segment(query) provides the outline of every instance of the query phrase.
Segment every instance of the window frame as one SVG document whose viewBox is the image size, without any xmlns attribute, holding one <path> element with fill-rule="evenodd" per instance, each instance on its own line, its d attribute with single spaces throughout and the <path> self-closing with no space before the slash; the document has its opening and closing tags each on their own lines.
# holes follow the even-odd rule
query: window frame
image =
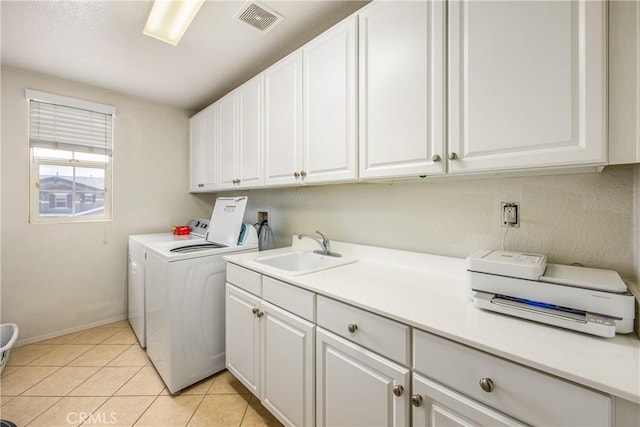
<svg viewBox="0 0 640 427">
<path fill-rule="evenodd" d="M 29 163 L 29 223 L 35 224 L 56 223 L 79 223 L 112 221 L 113 217 L 113 154 L 115 134 L 115 124 L 116 108 L 109 105 L 29 89 L 25 89 L 29 123 L 28 127 Z M 71 159 L 35 154 L 38 146 L 34 146 L 31 139 L 32 123 L 32 101 L 79 109 L 111 116 L 109 145 L 105 146 L 104 161 L 77 158 L 76 154 L 85 153 L 83 149 L 74 150 L 84 145 L 64 144 L 58 148 L 57 142 L 51 144 L 53 149 L 58 149 L 62 152 L 71 153 Z M 41 215 L 40 208 L 40 165 L 74 167 L 72 197 L 72 214 Z M 78 183 L 75 173 L 76 168 L 92 168 L 104 170 L 104 211 L 102 215 L 79 215 L 75 212 L 76 202 L 80 200 L 78 191 L 76 187 Z M 94 193 L 93 198 L 95 203 L 96 197 Z"/>
<path fill-rule="evenodd" d="M 112 198 L 111 194 L 112 170 L 112 156 L 108 156 L 110 161 L 103 162 L 73 159 L 62 159 L 58 158 L 34 155 L 34 149 L 30 147 L 30 223 L 38 224 L 47 223 L 65 223 L 112 221 Z M 104 169 L 105 173 L 104 181 L 105 183 L 105 198 L 104 211 L 103 215 L 84 215 L 64 214 L 53 216 L 40 216 L 40 166 L 42 165 Z M 71 202 L 75 204 L 75 199 Z"/>
</svg>

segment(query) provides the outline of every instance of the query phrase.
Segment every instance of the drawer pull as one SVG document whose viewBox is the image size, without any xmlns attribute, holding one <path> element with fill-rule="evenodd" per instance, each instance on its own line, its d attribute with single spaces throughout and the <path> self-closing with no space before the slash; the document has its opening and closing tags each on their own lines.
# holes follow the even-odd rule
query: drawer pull
<svg viewBox="0 0 640 427">
<path fill-rule="evenodd" d="M 480 387 L 481 387 L 483 391 L 488 392 L 488 393 L 493 391 L 495 387 L 493 381 L 489 378 L 483 378 L 479 380 Z"/>
<path fill-rule="evenodd" d="M 354 333 L 356 332 L 358 328 L 357 324 L 349 324 L 347 328 L 350 333 Z"/>
<path fill-rule="evenodd" d="M 411 400 L 411 402 L 414 407 L 418 407 L 422 406 L 423 401 L 423 397 L 419 394 L 415 394 L 417 395 L 412 395 Z"/>
<path fill-rule="evenodd" d="M 399 397 L 402 396 L 402 395 L 404 391 L 404 387 L 401 385 L 395 385 L 393 388 L 393 393 L 394 395 Z"/>
</svg>

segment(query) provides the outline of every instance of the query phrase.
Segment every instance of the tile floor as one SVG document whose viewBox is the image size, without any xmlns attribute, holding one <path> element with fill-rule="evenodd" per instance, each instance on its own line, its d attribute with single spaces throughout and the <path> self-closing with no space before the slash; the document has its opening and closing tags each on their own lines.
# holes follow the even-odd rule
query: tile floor
<svg viewBox="0 0 640 427">
<path fill-rule="evenodd" d="M 239 381 L 225 370 L 186 389 L 176 396 L 171 396 L 138 342 L 127 321 L 122 321 L 12 349 L 9 360 L 0 379 L 0 418 L 11 421 L 18 426 L 92 426 L 96 425 L 127 426 L 276 426 L 281 425 Z"/>
</svg>

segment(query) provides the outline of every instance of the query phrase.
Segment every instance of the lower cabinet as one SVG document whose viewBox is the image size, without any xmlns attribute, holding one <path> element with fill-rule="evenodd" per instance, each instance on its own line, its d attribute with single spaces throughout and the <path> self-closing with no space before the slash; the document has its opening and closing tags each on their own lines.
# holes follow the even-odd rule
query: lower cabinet
<svg viewBox="0 0 640 427">
<path fill-rule="evenodd" d="M 377 354 L 322 329 L 318 328 L 316 335 L 316 395 L 317 426 L 409 426 L 409 389 L 410 370 Z"/>
<path fill-rule="evenodd" d="M 296 426 L 314 426 L 314 339 L 315 325 L 252 294 L 227 283 L 226 288 L 226 365 L 229 371 L 260 399 L 263 405 L 285 425 Z"/>
<path fill-rule="evenodd" d="M 313 376 L 314 368 L 314 337 L 315 325 L 267 302 L 262 301 L 259 313 L 263 313 L 260 319 L 261 325 L 261 355 L 260 359 L 261 381 L 261 399 L 264 406 L 268 409 L 282 422 L 286 425 L 299 426 L 314 426 L 314 380 Z"/>
<path fill-rule="evenodd" d="M 517 421 L 487 407 L 423 376 L 414 373 L 412 383 L 412 393 L 411 397 L 412 411 L 412 425 L 416 427 L 420 426 L 437 427 L 451 427 L 455 426 L 466 427 L 476 426 L 480 427 L 525 426 Z"/>
</svg>

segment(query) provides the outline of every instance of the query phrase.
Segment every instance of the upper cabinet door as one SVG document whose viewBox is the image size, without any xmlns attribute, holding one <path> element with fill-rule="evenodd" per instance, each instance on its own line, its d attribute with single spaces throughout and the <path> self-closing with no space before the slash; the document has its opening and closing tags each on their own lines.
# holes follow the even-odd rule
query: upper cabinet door
<svg viewBox="0 0 640 427">
<path fill-rule="evenodd" d="M 263 182 L 263 119 L 263 75 L 261 74 L 238 88 L 239 113 L 238 120 L 239 127 L 238 140 L 238 183 L 241 188 L 262 186 Z"/>
<path fill-rule="evenodd" d="M 302 118 L 301 110 L 302 104 L 302 51 L 296 51 L 268 69 L 265 74 L 265 185 L 283 185 L 300 183 L 301 162 Z"/>
<path fill-rule="evenodd" d="M 237 178 L 239 174 L 236 167 L 237 151 L 237 133 L 238 135 L 237 122 L 238 92 L 234 91 L 224 97 L 216 103 L 219 109 L 219 158 L 217 163 L 220 176 L 219 189 L 235 188 Z"/>
<path fill-rule="evenodd" d="M 373 2 L 359 13 L 359 56 L 360 117 L 359 121 L 360 147 L 360 178 L 385 178 L 440 174 L 446 172 L 443 159 L 445 139 L 444 133 L 445 125 L 444 77 L 445 67 L 444 1 L 431 1 L 427 2 Z"/>
<path fill-rule="evenodd" d="M 190 158 L 190 192 L 194 192 L 203 191 L 204 184 L 203 179 L 203 162 L 202 158 L 203 146 L 203 132 L 204 112 L 202 112 L 190 118 Z"/>
<path fill-rule="evenodd" d="M 211 165 L 216 165 L 218 142 L 217 132 L 218 122 L 218 109 L 214 104 L 190 119 L 190 192 L 212 191 L 217 189 L 218 180 L 217 169 Z"/>
<path fill-rule="evenodd" d="M 588 164 L 606 164 L 606 4 L 600 0 L 561 1 L 449 1 L 449 156 L 449 171 L 455 173 Z"/>
<path fill-rule="evenodd" d="M 356 86 L 357 54 L 357 17 L 353 16 L 335 26 L 303 47 L 304 81 L 303 110 L 304 114 L 303 161 L 304 182 L 326 182 L 355 180 L 357 176 L 357 153 L 356 104 L 357 90 Z"/>
</svg>

